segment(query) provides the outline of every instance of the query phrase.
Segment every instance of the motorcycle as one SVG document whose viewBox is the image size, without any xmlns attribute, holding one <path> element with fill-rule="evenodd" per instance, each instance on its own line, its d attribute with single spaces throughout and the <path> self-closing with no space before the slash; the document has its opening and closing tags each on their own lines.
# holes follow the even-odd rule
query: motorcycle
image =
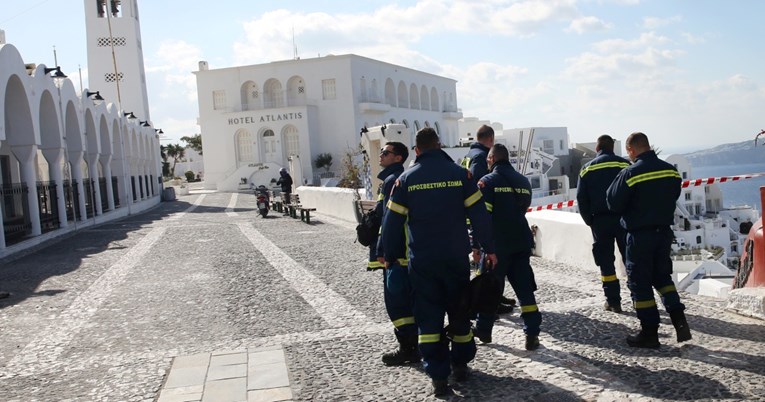
<svg viewBox="0 0 765 402">
<path fill-rule="evenodd" d="M 268 189 L 263 185 L 259 185 L 255 191 L 257 199 L 257 205 L 260 215 L 265 218 L 269 211 L 270 199 L 269 201 Z"/>
</svg>

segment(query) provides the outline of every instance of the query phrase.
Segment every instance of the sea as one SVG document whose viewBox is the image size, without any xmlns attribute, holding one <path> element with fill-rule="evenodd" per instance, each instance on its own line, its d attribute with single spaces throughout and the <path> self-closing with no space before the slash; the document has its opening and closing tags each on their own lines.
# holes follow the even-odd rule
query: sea
<svg viewBox="0 0 765 402">
<path fill-rule="evenodd" d="M 765 185 L 765 176 L 742 180 L 734 182 L 718 183 L 718 186 L 723 194 L 723 203 L 724 207 L 747 205 L 755 207 L 762 214 L 762 209 L 759 188 Z M 692 167 L 691 172 L 692 179 L 714 177 L 731 176 L 760 173 L 765 174 L 765 163 L 757 163 L 755 164 L 746 164 Z"/>
</svg>

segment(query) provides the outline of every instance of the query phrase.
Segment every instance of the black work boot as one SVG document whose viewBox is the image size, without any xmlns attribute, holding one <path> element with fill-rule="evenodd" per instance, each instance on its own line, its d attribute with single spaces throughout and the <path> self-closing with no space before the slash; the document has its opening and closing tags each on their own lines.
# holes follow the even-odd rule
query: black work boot
<svg viewBox="0 0 765 402">
<path fill-rule="evenodd" d="M 604 310 L 609 311 L 617 313 L 622 313 L 622 309 L 620 304 L 618 303 L 614 303 L 612 304 L 608 302 L 607 301 L 604 305 Z"/>
<path fill-rule="evenodd" d="M 670 312 L 671 320 L 676 331 L 677 337 L 677 342 L 684 342 L 692 339 L 692 335 L 683 310 L 678 310 Z"/>
<path fill-rule="evenodd" d="M 487 332 L 485 331 L 479 330 L 475 327 L 472 327 L 471 329 L 474 336 L 475 337 L 479 339 L 482 343 L 492 343 L 492 337 L 491 332 Z"/>
<path fill-rule="evenodd" d="M 397 366 L 419 362 L 421 357 L 417 346 L 405 346 L 400 344 L 397 350 L 384 354 L 381 359 L 386 366 Z"/>
<path fill-rule="evenodd" d="M 446 396 L 452 394 L 453 391 L 449 385 L 447 380 L 432 380 L 433 391 L 433 395 L 438 397 L 441 396 Z"/>
<path fill-rule="evenodd" d="M 630 347 L 645 348 L 659 348 L 660 344 L 658 338 L 658 326 L 653 327 L 643 327 L 639 333 L 635 335 L 631 335 L 626 338 L 627 342 Z"/>
<path fill-rule="evenodd" d="M 469 378 L 470 370 L 467 364 L 452 364 L 452 374 L 455 381 L 460 382 L 466 381 Z"/>
<path fill-rule="evenodd" d="M 504 296 L 501 296 L 500 301 L 501 304 L 505 304 L 513 306 L 517 305 L 516 304 L 516 300 L 511 298 L 508 298 Z"/>
<path fill-rule="evenodd" d="M 537 335 L 527 335 L 526 338 L 525 345 L 525 349 L 528 351 L 532 351 L 538 349 L 540 344 L 539 340 Z"/>
<path fill-rule="evenodd" d="M 514 309 L 514 305 L 502 304 L 500 304 L 497 308 L 497 314 L 508 314 L 512 313 Z"/>
</svg>

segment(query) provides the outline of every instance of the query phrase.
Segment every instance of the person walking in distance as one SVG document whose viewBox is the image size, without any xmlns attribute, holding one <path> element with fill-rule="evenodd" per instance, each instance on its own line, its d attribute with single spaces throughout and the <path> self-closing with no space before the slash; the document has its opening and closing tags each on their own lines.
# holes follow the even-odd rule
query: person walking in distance
<svg viewBox="0 0 765 402">
<path fill-rule="evenodd" d="M 408 262 L 404 243 L 402 253 L 386 268 L 384 264 L 384 248 L 381 235 L 378 240 L 370 245 L 370 260 L 368 266 L 369 270 L 383 269 L 383 287 L 385 307 L 389 317 L 394 327 L 394 333 L 399 344 L 398 350 L 383 354 L 382 360 L 385 365 L 396 366 L 421 361 L 417 342 L 418 338 L 414 315 L 412 309 L 412 293 L 408 275 Z M 379 162 L 383 170 L 376 176 L 383 181 L 378 192 L 378 200 L 376 206 L 376 215 L 382 219 L 388 212 L 387 202 L 389 201 L 391 191 L 395 182 L 404 170 L 404 163 L 408 157 L 410 151 L 402 142 L 388 142 L 381 151 L 379 157 Z"/>
<path fill-rule="evenodd" d="M 503 290 L 505 277 L 513 288 L 519 300 L 526 338 L 525 346 L 526 350 L 536 350 L 539 346 L 538 338 L 542 317 L 533 294 L 537 289 L 530 261 L 531 250 L 533 242 L 531 232 L 525 215 L 531 203 L 531 186 L 528 179 L 513 168 L 509 161 L 509 152 L 503 144 L 493 144 L 486 158 L 491 172 L 478 181 L 478 186 L 481 190 L 487 210 L 492 215 L 492 225 L 498 262 L 492 270 L 482 271 L 480 275 L 495 275 Z M 494 314 L 487 315 L 478 313 L 474 335 L 485 343 L 490 343 L 494 320 Z"/>
<path fill-rule="evenodd" d="M 616 213 L 609 210 L 606 200 L 606 190 L 620 171 L 630 165 L 627 160 L 614 154 L 614 139 L 608 135 L 601 135 L 597 140 L 595 149 L 597 153 L 596 157 L 581 169 L 577 189 L 577 202 L 580 214 L 585 223 L 590 227 L 593 238 L 592 253 L 596 264 L 600 269 L 602 285 L 606 300 L 604 306 L 605 310 L 618 313 L 622 312 L 619 280 L 616 275 L 614 248 L 615 241 L 624 263 L 626 233 L 620 222 L 620 216 Z"/>
<path fill-rule="evenodd" d="M 491 223 L 480 193 L 468 171 L 452 162 L 440 148 L 439 138 L 434 129 L 426 127 L 416 133 L 416 160 L 414 165 L 402 173 L 394 184 L 382 226 L 382 237 L 385 266 L 393 266 L 404 252 L 405 239 L 408 246 L 409 275 L 414 294 L 414 314 L 419 333 L 418 341 L 426 372 L 432 380 L 434 396 L 442 396 L 451 393 L 448 378 L 451 372 L 455 381 L 465 381 L 469 375 L 468 363 L 475 357 L 476 349 L 467 312 L 462 310 L 462 299 L 469 286 L 470 270 L 468 255 L 471 251 L 465 216 L 470 218 L 479 243 L 486 253 L 485 258 L 493 265 L 497 264 L 491 232 Z M 448 332 L 443 329 L 445 313 L 449 320 Z"/>
<path fill-rule="evenodd" d="M 627 232 L 626 243 L 626 264 L 629 288 L 641 327 L 640 333 L 626 337 L 629 347 L 659 348 L 658 330 L 660 321 L 653 290 L 658 291 L 675 328 L 678 342 L 689 341 L 692 337 L 684 312 L 684 307 L 672 279 L 671 244 L 674 236 L 671 226 L 674 221 L 676 202 L 681 192 L 681 177 L 675 167 L 657 157 L 644 133 L 635 132 L 626 139 L 626 149 L 629 157 L 634 163 L 620 172 L 607 190 L 607 203 L 610 210 L 621 215 L 621 223 Z"/>
</svg>

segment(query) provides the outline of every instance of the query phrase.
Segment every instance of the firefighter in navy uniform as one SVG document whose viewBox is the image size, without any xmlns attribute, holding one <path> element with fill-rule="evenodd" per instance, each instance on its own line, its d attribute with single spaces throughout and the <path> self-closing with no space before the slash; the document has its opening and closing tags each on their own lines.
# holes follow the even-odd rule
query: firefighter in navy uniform
<svg viewBox="0 0 765 402">
<path fill-rule="evenodd" d="M 481 274 L 495 275 L 504 288 L 505 277 L 513 288 L 520 302 L 521 316 L 524 321 L 524 332 L 526 336 L 525 349 L 534 351 L 539 345 L 538 338 L 542 317 L 537 305 L 534 294 L 537 288 L 530 262 L 531 251 L 533 244 L 532 234 L 525 216 L 527 210 L 531 203 L 531 186 L 528 179 L 516 171 L 509 162 L 509 152 L 503 144 L 494 144 L 490 150 L 487 159 L 492 172 L 479 180 L 478 185 L 483 194 L 487 211 L 491 214 L 493 232 L 498 262 L 497 266 L 488 272 L 482 271 Z M 491 334 L 494 323 L 494 315 L 478 314 L 474 335 L 485 343 L 491 343 Z"/>
<path fill-rule="evenodd" d="M 678 293 L 672 280 L 671 244 L 674 236 L 672 229 L 676 202 L 681 192 L 681 177 L 672 165 L 659 159 L 651 148 L 646 134 L 635 132 L 626 139 L 626 150 L 634 164 L 621 171 L 607 190 L 607 202 L 610 210 L 621 215 L 621 222 L 627 232 L 626 243 L 626 264 L 629 287 L 636 312 L 641 324 L 641 330 L 638 334 L 629 336 L 626 341 L 631 347 L 659 348 L 658 329 L 660 321 L 653 290 L 657 290 L 676 330 L 678 342 L 690 340 L 691 334 Z"/>
<path fill-rule="evenodd" d="M 462 166 L 469 170 L 476 181 L 480 180 L 485 175 L 489 172 L 489 169 L 486 160 L 490 147 L 494 145 L 494 138 L 495 134 L 493 128 L 483 124 L 476 132 L 476 139 L 477 141 L 471 144 L 469 152 L 462 160 Z"/>
<path fill-rule="evenodd" d="M 402 174 L 394 185 L 382 228 L 385 265 L 392 266 L 404 251 L 405 234 L 408 246 L 409 275 L 414 294 L 414 314 L 418 330 L 419 348 L 424 361 L 424 369 L 432 380 L 434 394 L 440 396 L 452 393 L 447 380 L 451 372 L 455 381 L 467 380 L 469 372 L 467 364 L 475 357 L 476 349 L 467 312 L 462 310 L 460 302 L 468 288 L 470 279 L 469 253 L 471 249 L 465 216 L 471 219 L 475 234 L 486 253 L 486 260 L 496 265 L 493 242 L 491 238 L 491 223 L 479 190 L 468 171 L 453 163 L 440 148 L 438 134 L 431 128 L 422 128 L 416 135 L 417 162 Z M 449 322 L 448 331 L 444 331 L 444 314 L 448 314 Z"/>
<path fill-rule="evenodd" d="M 614 154 L 614 139 L 607 135 L 602 135 L 597 139 L 596 150 L 597 156 L 581 169 L 577 189 L 577 200 L 580 215 L 584 221 L 591 229 L 593 240 L 592 253 L 596 264 L 600 267 L 602 285 L 606 300 L 604 309 L 618 313 L 622 312 L 620 290 L 620 283 L 616 275 L 614 248 L 615 241 L 624 261 L 626 233 L 620 222 L 620 216 L 609 210 L 606 200 L 606 190 L 620 171 L 630 165 L 627 160 Z"/>
<path fill-rule="evenodd" d="M 387 353 L 382 356 L 383 363 L 389 366 L 393 366 L 416 362 L 421 360 L 418 348 L 417 328 L 412 310 L 412 293 L 408 275 L 406 253 L 402 251 L 396 261 L 383 270 L 384 300 L 387 313 L 394 326 L 394 333 L 399 344 L 399 348 L 395 351 Z M 396 180 L 404 170 L 403 164 L 408 157 L 409 151 L 403 143 L 397 142 L 388 142 L 381 151 L 379 158 L 380 166 L 384 168 L 377 176 L 383 182 L 380 189 L 376 206 L 378 216 L 382 217 L 388 212 L 387 203 L 390 197 L 390 193 Z M 383 247 L 382 236 L 379 236 L 378 241 L 370 246 L 370 258 L 369 269 L 384 268 Z"/>
<path fill-rule="evenodd" d="M 462 159 L 461 163 L 463 167 L 469 170 L 473 178 L 476 182 L 489 173 L 489 168 L 487 162 L 487 158 L 489 150 L 494 144 L 495 138 L 495 134 L 493 128 L 487 125 L 483 125 L 476 131 L 476 141 L 470 147 L 468 154 Z M 501 303 L 497 310 L 497 314 L 504 314 L 511 313 L 515 305 L 515 300 L 510 299 L 502 295 L 501 298 Z"/>
</svg>

